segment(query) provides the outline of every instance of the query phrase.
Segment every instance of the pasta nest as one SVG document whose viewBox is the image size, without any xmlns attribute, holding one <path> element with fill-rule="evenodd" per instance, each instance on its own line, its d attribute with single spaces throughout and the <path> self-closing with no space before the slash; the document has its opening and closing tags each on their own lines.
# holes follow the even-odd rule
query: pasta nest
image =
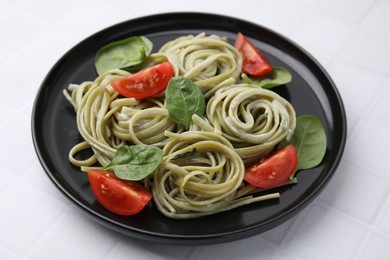
<svg viewBox="0 0 390 260">
<path fill-rule="evenodd" d="M 252 158 L 257 158 L 268 153 L 279 143 L 284 139 L 289 139 L 293 133 L 295 128 L 295 112 L 291 104 L 286 100 L 274 92 L 269 90 L 260 88 L 250 84 L 243 83 L 223 87 L 217 90 L 214 96 L 212 96 L 207 105 L 206 111 L 209 122 L 214 127 L 214 131 L 221 134 L 232 143 L 238 153 L 243 159 Z"/>
<path fill-rule="evenodd" d="M 223 81 L 232 77 L 237 81 L 241 72 L 242 62 L 242 58 L 238 51 L 231 45 L 227 41 L 227 39 L 214 35 L 207 36 L 203 33 L 195 36 L 192 35 L 180 37 L 172 41 L 165 44 L 158 52 L 174 56 L 174 60 L 169 60 L 180 69 L 178 74 L 190 79 L 205 93 Z"/>
<path fill-rule="evenodd" d="M 227 140 L 219 135 L 214 133 L 199 131 L 191 131 L 180 134 L 165 132 L 172 140 L 163 148 L 165 156 L 163 160 L 163 165 L 154 173 L 153 180 L 153 196 L 157 206 L 162 213 L 167 216 L 177 218 L 196 217 L 220 211 L 234 204 L 238 190 L 243 183 L 244 171 L 244 165 L 241 159 Z"/>
</svg>

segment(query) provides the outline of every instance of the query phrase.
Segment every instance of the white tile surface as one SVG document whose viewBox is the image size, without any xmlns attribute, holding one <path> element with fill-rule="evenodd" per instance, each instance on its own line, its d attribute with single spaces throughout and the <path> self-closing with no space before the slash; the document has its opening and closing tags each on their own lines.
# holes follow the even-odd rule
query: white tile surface
<svg viewBox="0 0 390 260">
<path fill-rule="evenodd" d="M 355 0 L 346 0 L 342 1 L 334 0 L 328 0 L 321 6 L 321 10 L 325 12 L 333 15 L 338 18 L 343 19 L 349 22 L 356 23 L 360 23 L 367 15 L 370 11 L 372 7 L 375 3 L 375 0 L 360 0 L 358 5 Z"/>
<path fill-rule="evenodd" d="M 225 259 L 239 259 L 243 256 L 243 252 L 245 252 L 245 256 L 249 259 L 270 259 L 275 252 L 275 248 L 269 244 L 265 241 L 254 240 L 250 238 L 240 241 L 236 242 L 217 245 L 212 245 L 203 247 L 199 247 L 193 254 L 194 259 L 218 259 L 223 255 Z"/>
<path fill-rule="evenodd" d="M 366 70 L 377 74 L 386 77 L 390 72 L 390 63 L 386 61 L 390 60 L 389 42 L 385 40 L 380 37 L 367 33 L 362 32 L 357 37 L 351 45 L 346 52 L 346 60 L 350 61 L 357 65 Z M 387 26 L 387 24 L 383 24 L 383 26 Z"/>
<path fill-rule="evenodd" d="M 191 259 L 195 250 L 195 247 L 189 246 L 177 246 L 173 245 L 169 246 L 157 244 L 145 243 L 132 239 L 122 237 L 119 241 L 114 247 L 107 255 L 104 259 L 106 260 L 123 259 L 131 258 L 134 259 Z M 134 250 L 134 248 L 129 246 L 130 243 L 137 247 L 137 250 Z"/>
<path fill-rule="evenodd" d="M 0 65 L 4 62 L 9 58 L 11 57 L 12 53 L 9 51 L 2 48 L 0 50 Z"/>
<path fill-rule="evenodd" d="M 255 21 L 283 34 L 288 35 L 292 33 L 303 23 L 304 23 L 308 16 L 310 16 L 311 8 L 304 6 L 297 6 L 295 2 L 279 1 L 269 1 L 266 3 L 257 3 L 258 8 L 254 8 L 249 12 L 255 17 Z M 279 9 L 278 10 L 278 15 L 271 11 L 275 8 Z M 264 9 L 269 11 L 260 12 L 258 11 Z M 280 17 L 285 17 L 284 19 L 280 19 Z M 295 15 L 288 15 L 292 13 Z M 257 14 L 261 13 L 261 15 Z"/>
<path fill-rule="evenodd" d="M 390 31 L 386 25 L 390 25 L 390 18 L 388 14 L 389 14 L 390 10 L 390 2 L 386 1 L 382 1 L 376 5 L 375 6 L 372 11 L 372 13 L 367 19 L 367 24 L 364 28 L 369 32 L 378 36 L 378 37 L 382 37 L 388 40 L 390 40 Z"/>
<path fill-rule="evenodd" d="M 388 178 L 390 178 L 389 173 L 389 169 L 385 163 L 377 163 L 380 162 L 386 162 L 389 157 L 388 151 L 385 149 L 378 149 L 378 147 L 389 147 L 390 143 L 390 138 L 386 138 L 389 132 L 389 128 L 382 124 L 379 124 L 369 118 L 365 118 L 362 124 L 360 129 L 356 130 L 356 134 L 350 142 L 350 145 L 346 149 L 350 159 L 356 162 L 357 165 L 364 165 L 370 168 L 379 174 L 383 175 Z"/>
<path fill-rule="evenodd" d="M 390 111 L 390 101 L 389 103 L 390 97 L 390 89 L 387 87 L 390 86 L 390 81 L 387 81 L 382 84 L 386 87 L 380 92 L 380 96 L 375 104 L 374 108 L 372 110 L 372 114 L 374 118 L 375 119 L 379 121 L 388 125 L 390 125 L 390 119 L 389 115 L 386 111 Z"/>
<path fill-rule="evenodd" d="M 129 17 L 129 15 L 121 10 L 121 8 L 114 5 L 110 5 L 108 1 L 90 1 L 79 1 L 76 8 L 71 9 L 67 14 L 58 21 L 58 24 L 68 29 L 77 33 L 83 38 L 85 38 L 92 34 L 100 30 L 122 21 L 127 17 Z M 91 6 L 93 8 L 91 11 Z"/>
<path fill-rule="evenodd" d="M 344 104 L 348 112 L 349 111 L 356 111 L 362 114 L 367 114 L 375 106 L 376 108 L 376 103 L 371 101 L 382 95 L 388 89 L 381 78 L 376 76 L 375 74 L 359 68 L 349 63 L 342 64 L 341 62 L 333 65 L 329 71 L 332 75 L 332 77 L 339 89 L 343 98 Z M 355 93 L 361 89 L 365 89 L 364 95 L 361 95 L 357 100 Z M 376 112 L 372 114 L 376 116 Z"/>
<path fill-rule="evenodd" d="M 390 193 L 389 191 L 387 197 L 385 200 L 381 209 L 383 211 L 379 212 L 379 213 L 377 217 L 378 220 L 377 225 L 378 229 L 385 233 L 388 236 L 390 236 L 390 220 L 389 222 L 390 216 Z"/>
<path fill-rule="evenodd" d="M 257 238 L 263 239 L 277 246 L 280 246 L 288 233 L 295 223 L 297 217 L 293 217 L 293 218 L 280 225 L 277 229 L 274 229 L 263 233 L 255 237 L 255 238 L 259 237 Z"/>
<path fill-rule="evenodd" d="M 35 161 L 27 171 L 23 173 L 22 177 L 25 181 L 25 182 L 34 187 L 54 198 L 59 200 L 60 202 L 64 204 L 68 204 L 72 203 L 63 195 L 63 193 L 56 188 L 46 174 L 41 165 L 38 161 Z"/>
<path fill-rule="evenodd" d="M 0 4 L 0 14 L 6 13 L 12 6 L 11 4 L 4 1 L 1 1 Z"/>
<path fill-rule="evenodd" d="M 7 124 L 3 121 L 9 117 L 12 112 L 13 114 L 14 109 L 10 108 L 9 106 L 2 103 L 0 103 L 0 126 L 5 124 Z"/>
<path fill-rule="evenodd" d="M 0 65 L 0 75 L 5 75 L 3 82 L 4 86 L 7 86 L 4 89 L 4 94 L 0 96 L 0 102 L 3 104 L 15 109 L 26 103 L 29 99 L 35 95 L 37 90 L 36 86 L 40 85 L 44 77 L 46 72 L 44 68 L 35 62 L 27 58 L 22 55 L 15 55 Z M 10 96 L 18 97 L 17 101 L 14 99 L 10 98 Z"/>
<path fill-rule="evenodd" d="M 74 34 L 63 28 L 59 26 L 53 26 L 49 28 L 44 32 L 29 42 L 21 52 L 22 56 L 27 58 L 35 63 L 45 67 L 50 67 L 54 65 L 65 53 L 64 51 L 70 50 L 77 42 L 73 40 Z M 37 52 L 38 49 L 46 50 L 43 52 Z"/>
<path fill-rule="evenodd" d="M 280 0 L 223 1 L 191 0 L 144 1 L 136 0 L 95 1 L 89 0 L 52 1 L 46 0 L 0 0 L 0 74 L 2 79 L 0 101 L 0 178 L 0 259 L 244 259 L 390 259 L 390 172 L 388 167 L 390 140 L 390 88 L 390 2 L 386 0 L 332 0 L 326 1 L 298 0 L 294 1 Z M 77 211 L 75 206 L 58 191 L 47 177 L 37 160 L 31 139 L 31 107 L 40 83 L 53 64 L 70 48 L 86 37 L 99 30 L 124 20 L 155 13 L 191 10 L 230 15 L 264 25 L 284 35 L 300 44 L 319 60 L 335 81 L 344 100 L 348 117 L 348 140 L 343 159 L 334 177 L 318 198 L 294 218 L 267 232 L 240 241 L 210 246 L 176 246 L 153 244 L 126 237 L 104 228 Z"/>
<path fill-rule="evenodd" d="M 286 249 L 288 251 L 293 251 L 303 259 L 315 259 L 320 256 L 322 256 L 327 259 L 349 259 L 359 245 L 359 241 L 364 237 L 365 233 L 363 228 L 347 217 L 326 207 L 318 205 L 312 205 L 305 214 L 301 214 L 298 219 L 296 225 L 291 231 L 288 237 L 284 240 Z M 310 229 L 310 233 L 306 231 Z"/>
<path fill-rule="evenodd" d="M 5 259 L 12 260 L 16 259 L 20 259 L 19 257 L 6 249 L 2 247 L 0 247 L 0 256 Z"/>
<path fill-rule="evenodd" d="M 390 241 L 389 237 L 384 236 L 379 234 L 373 234 L 369 239 L 366 245 L 360 250 L 358 250 L 362 252 L 355 258 L 358 259 L 369 259 L 382 260 L 386 260 L 389 258 L 390 254 L 390 249 L 389 245 Z"/>
<path fill-rule="evenodd" d="M 15 178 L 6 171 L 2 170 L 0 170 L 0 173 L 2 180 L 0 184 L 0 196 L 3 194 L 6 194 L 8 189 L 13 186 L 14 180 Z M 1 202 L 1 199 L 4 197 L 0 197 L 0 200 Z"/>
<path fill-rule="evenodd" d="M 337 172 L 332 181 L 327 188 L 328 192 L 322 194 L 321 199 L 326 203 L 350 216 L 351 216 L 367 223 L 372 223 L 378 214 L 385 201 L 387 195 L 390 189 L 390 185 L 387 180 L 364 167 L 354 165 L 344 161 L 339 167 Z M 361 192 L 365 190 L 369 190 L 369 193 Z"/>
<path fill-rule="evenodd" d="M 0 34 L 4 36 L 0 38 L 0 46 L 8 50 L 17 51 L 23 48 L 28 42 L 41 33 L 50 25 L 44 21 L 44 20 L 28 12 L 20 10 L 17 7 L 9 12 L 7 12 L 0 17 Z M 6 35 L 8 37 L 3 37 Z"/>
<path fill-rule="evenodd" d="M 2 158 L 0 168 L 15 176 L 21 176 L 36 160 L 36 155 L 34 155 L 34 149 L 32 143 L 29 118 L 29 115 L 21 115 L 17 113 L 13 113 L 14 117 L 6 120 L 5 125 L 8 127 L 0 127 L 0 142 L 2 145 L 2 151 L 7 154 L 8 159 Z M 15 141 L 19 143 L 19 145 L 15 145 Z M 19 146 L 22 145 L 23 149 Z"/>
<path fill-rule="evenodd" d="M 117 234 L 108 231 L 103 227 L 72 209 L 66 211 L 60 216 L 56 218 L 56 222 L 48 225 L 49 229 L 45 233 L 41 235 L 34 245 L 26 255 L 30 259 L 103 259 L 112 249 L 117 242 Z M 92 249 L 94 250 L 85 250 L 88 248 Z"/>
<path fill-rule="evenodd" d="M 330 55 L 337 55 L 343 48 L 351 36 L 353 31 L 354 27 L 340 20 L 337 20 L 329 16 L 318 15 L 314 16 L 311 16 L 305 23 L 300 30 L 297 35 L 299 43 L 309 50 L 318 50 L 326 53 Z"/>
<path fill-rule="evenodd" d="M 59 201 L 52 198 L 45 193 L 38 190 L 34 187 L 23 183 L 14 183 L 13 188 L 9 190 L 5 196 L 5 199 L 1 201 L 0 208 L 4 209 L 1 215 L 0 229 L 2 232 L 2 237 L 1 246 L 17 255 L 22 256 L 32 247 L 34 246 L 36 241 L 53 225 L 65 209 L 63 204 Z"/>
<path fill-rule="evenodd" d="M 56 22 L 64 16 L 70 11 L 75 9 L 80 1 L 76 0 L 59 1 L 41 0 L 29 0 L 21 2 L 20 8 L 33 14 L 49 21 L 50 22 Z"/>
</svg>

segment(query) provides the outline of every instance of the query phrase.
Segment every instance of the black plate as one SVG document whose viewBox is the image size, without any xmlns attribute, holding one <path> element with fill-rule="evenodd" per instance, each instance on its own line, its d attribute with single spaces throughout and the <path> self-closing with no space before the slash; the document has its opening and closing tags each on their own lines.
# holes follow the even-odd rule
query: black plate
<svg viewBox="0 0 390 260">
<path fill-rule="evenodd" d="M 230 17 L 209 14 L 193 13 L 170 13 L 150 16 L 124 22 L 101 31 L 84 40 L 69 51 L 58 61 L 48 74 L 42 84 L 36 98 L 32 114 L 32 133 L 36 152 L 43 167 L 56 186 L 86 214 L 109 228 L 136 238 L 157 242 L 181 244 L 205 244 L 225 242 L 240 239 L 266 231 L 284 222 L 299 212 L 315 198 L 331 178 L 342 156 L 346 139 L 346 118 L 342 101 L 336 87 L 328 75 L 315 59 L 294 43 L 277 33 L 258 25 Z M 74 111 L 61 92 L 71 83 L 80 83 L 87 80 L 94 80 L 97 76 L 94 66 L 94 57 L 99 48 L 110 42 L 135 35 L 144 35 L 154 43 L 154 51 L 158 50 L 163 44 L 179 36 L 203 32 L 227 37 L 232 44 L 239 30 L 245 35 L 258 47 L 263 51 L 273 65 L 279 65 L 287 68 L 293 74 L 293 81 L 286 87 L 280 87 L 276 90 L 292 103 L 298 115 L 311 114 L 320 118 L 324 125 L 328 141 L 327 152 L 322 164 L 317 168 L 303 171 L 298 174 L 298 184 L 280 189 L 281 198 L 277 200 L 245 206 L 231 211 L 193 220 L 173 220 L 165 217 L 152 206 L 135 216 L 125 217 L 112 214 L 97 203 L 89 187 L 87 176 L 68 162 L 68 153 L 72 146 L 81 140 L 77 130 Z"/>
</svg>

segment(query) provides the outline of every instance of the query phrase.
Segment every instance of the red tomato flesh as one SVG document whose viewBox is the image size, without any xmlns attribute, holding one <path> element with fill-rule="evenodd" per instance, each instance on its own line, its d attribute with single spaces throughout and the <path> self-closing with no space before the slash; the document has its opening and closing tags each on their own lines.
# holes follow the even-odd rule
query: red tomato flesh
<svg viewBox="0 0 390 260">
<path fill-rule="evenodd" d="M 298 164 L 298 155 L 296 150 L 294 146 L 290 144 L 291 145 L 286 146 L 267 157 L 266 159 L 261 161 L 246 169 L 244 179 L 250 184 L 256 187 L 263 188 L 268 188 L 280 185 L 286 182 L 292 174 L 294 174 Z"/>
<path fill-rule="evenodd" d="M 254 76 L 261 76 L 266 74 L 272 71 L 272 67 L 271 65 L 261 51 L 252 44 L 242 33 L 238 33 L 235 43 L 235 47 L 240 53 L 243 59 L 242 71 L 247 74 Z"/>
<path fill-rule="evenodd" d="M 117 214 L 129 216 L 140 212 L 152 198 L 152 194 L 139 183 L 132 181 L 125 181 L 118 178 L 114 175 L 114 173 L 102 170 L 89 170 L 88 173 L 89 182 L 93 193 L 100 204 L 110 211 Z"/>
<path fill-rule="evenodd" d="M 164 62 L 164 63 L 156 65 L 144 70 L 131 75 L 125 78 L 120 79 L 111 83 L 112 87 L 120 94 L 126 97 L 140 99 L 151 97 L 164 91 L 166 88 L 170 79 L 174 76 L 174 70 L 172 66 L 169 62 Z"/>
</svg>

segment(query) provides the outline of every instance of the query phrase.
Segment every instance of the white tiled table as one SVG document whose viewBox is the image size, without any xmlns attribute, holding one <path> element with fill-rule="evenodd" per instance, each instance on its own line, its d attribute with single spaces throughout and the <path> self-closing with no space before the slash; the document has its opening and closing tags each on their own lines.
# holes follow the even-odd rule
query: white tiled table
<svg viewBox="0 0 390 260">
<path fill-rule="evenodd" d="M 182 0 L 149 1 L 131 0 L 104 1 L 80 0 L 52 1 L 48 0 L 0 0 L 0 73 L 1 77 L 0 112 L 0 149 L 0 259 L 146 259 L 161 258 L 208 259 L 390 259 L 390 135 L 390 0 L 331 0 L 327 1 L 299 0 L 292 1 L 284 0 L 219 1 L 203 0 L 186 1 Z M 345 103 L 348 119 L 348 139 L 343 159 L 333 179 L 319 197 L 298 215 L 284 224 L 267 232 L 244 240 L 209 246 L 178 246 L 153 244 L 129 238 L 104 228 L 83 215 L 57 190 L 41 168 L 33 148 L 30 128 L 32 103 L 42 80 L 56 60 L 75 44 L 96 31 L 122 21 L 145 15 L 173 11 L 194 11 L 211 12 L 239 17 L 268 27 L 283 34 L 299 44 L 315 56 L 328 71 L 336 83 Z"/>
</svg>

